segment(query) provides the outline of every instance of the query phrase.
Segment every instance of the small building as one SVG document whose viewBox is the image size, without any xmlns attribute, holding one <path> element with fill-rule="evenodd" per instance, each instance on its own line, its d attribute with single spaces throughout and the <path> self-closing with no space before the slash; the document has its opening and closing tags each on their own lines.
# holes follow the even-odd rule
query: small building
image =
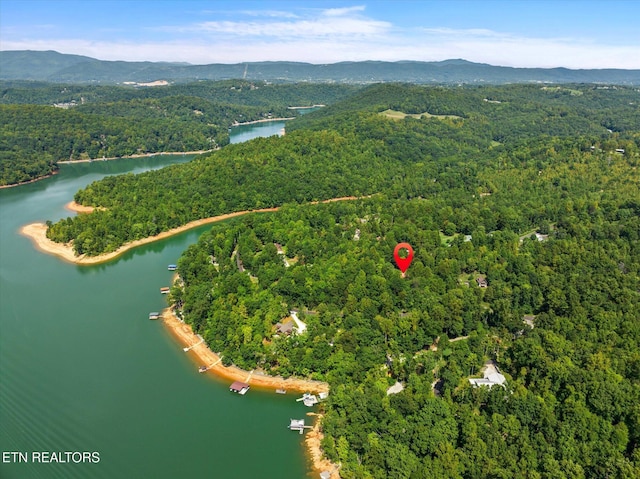
<svg viewBox="0 0 640 479">
<path fill-rule="evenodd" d="M 488 286 L 488 282 L 485 276 L 481 275 L 476 278 L 477 285 L 481 288 L 487 288 Z"/>
<path fill-rule="evenodd" d="M 506 378 L 499 371 L 494 361 L 490 361 L 485 364 L 483 378 L 469 378 L 469 382 L 471 383 L 473 387 L 486 386 L 490 388 L 494 386 L 494 385 L 498 385 L 503 387 L 506 382 Z"/>
<path fill-rule="evenodd" d="M 386 392 L 387 395 L 397 394 L 404 390 L 404 386 L 401 382 L 397 381 L 396 382 L 396 383 L 388 388 Z"/>
<path fill-rule="evenodd" d="M 524 315 L 522 319 L 523 322 L 532 329 L 534 328 L 534 322 L 536 318 L 536 316 L 534 315 Z"/>
<path fill-rule="evenodd" d="M 250 388 L 251 387 L 247 384 L 239 381 L 236 381 L 230 385 L 230 391 L 242 395 L 246 394 L 246 393 Z"/>
<path fill-rule="evenodd" d="M 276 327 L 276 332 L 280 334 L 287 335 L 291 335 L 294 329 L 295 325 L 293 321 L 289 321 L 287 322 L 278 322 L 275 327 Z"/>
</svg>

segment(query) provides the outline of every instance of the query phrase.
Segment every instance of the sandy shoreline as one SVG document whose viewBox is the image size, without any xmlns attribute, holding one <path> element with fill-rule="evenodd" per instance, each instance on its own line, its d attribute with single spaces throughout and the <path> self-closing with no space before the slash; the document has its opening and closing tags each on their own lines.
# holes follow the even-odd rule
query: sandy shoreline
<svg viewBox="0 0 640 479">
<path fill-rule="evenodd" d="M 246 122 L 242 122 L 242 123 L 237 122 L 231 125 L 231 128 L 238 126 L 249 125 L 263 123 L 279 121 L 283 121 L 292 120 L 296 118 L 297 117 L 286 117 L 284 118 L 280 118 L 264 119 Z"/>
<path fill-rule="evenodd" d="M 91 206 L 87 206 L 81 205 L 75 202 L 76 201 L 72 201 L 66 204 L 65 203 L 65 208 L 70 211 L 82 214 L 86 213 L 90 213 L 94 211 L 95 207 Z"/>
<path fill-rule="evenodd" d="M 209 369 L 204 374 L 211 374 L 230 381 L 242 381 L 253 387 L 270 390 L 283 389 L 289 392 L 304 392 L 317 393 L 329 391 L 329 385 L 323 382 L 293 378 L 286 378 L 271 376 L 255 371 L 246 371 L 234 366 L 224 366 L 220 357 L 209 348 L 193 331 L 191 326 L 179 320 L 175 314 L 172 308 L 166 308 L 162 313 L 162 319 L 168 331 L 181 346 L 191 348 L 186 352 L 191 358 L 197 367 L 205 366 Z M 323 437 L 320 427 L 322 416 L 314 413 L 308 413 L 307 416 L 316 416 L 313 428 L 307 431 L 305 435 L 305 446 L 314 472 L 330 471 L 332 479 L 339 479 L 339 468 L 322 456 L 321 441 Z"/>
<path fill-rule="evenodd" d="M 54 255 L 66 261 L 81 265 L 91 265 L 107 262 L 120 256 L 127 251 L 136 247 L 164 239 L 200 226 L 221 221 L 246 214 L 278 211 L 278 207 L 248 210 L 230 213 L 193 221 L 179 227 L 161 233 L 157 235 L 126 243 L 113 252 L 95 256 L 80 255 L 76 256 L 71 243 L 63 244 L 54 242 L 46 237 L 47 226 L 43 223 L 34 223 L 23 226 L 20 230 L 21 234 L 31 239 L 37 249 L 42 252 Z M 82 206 L 72 201 L 66 204 L 66 208 L 76 212 L 87 213 L 92 211 L 93 207 Z M 310 204 L 327 203 L 338 201 L 354 200 L 367 197 L 341 197 L 322 201 L 311 202 Z"/>
<path fill-rule="evenodd" d="M 58 161 L 57 164 L 63 164 L 86 163 L 93 162 L 114 160 L 123 159 L 127 159 L 144 158 L 156 156 L 183 155 L 193 155 L 207 153 L 215 150 L 196 150 L 198 151 L 174 152 L 161 152 L 151 153 L 137 154 L 125 156 L 115 157 L 110 157 L 90 159 L 72 160 L 68 160 Z"/>
<path fill-rule="evenodd" d="M 313 393 L 328 392 L 329 388 L 328 384 L 324 382 L 292 378 L 273 377 L 257 371 L 246 371 L 234 366 L 224 366 L 219 356 L 210 349 L 192 330 L 191 326 L 180 321 L 176 316 L 171 308 L 166 308 L 162 314 L 163 322 L 171 334 L 185 347 L 192 348 L 187 352 L 198 366 L 205 366 L 209 368 L 207 372 L 230 381 L 241 381 L 258 388 L 271 390 L 284 389 L 290 392 L 308 392 Z"/>
<path fill-rule="evenodd" d="M 84 255 L 76 256 L 71 243 L 63 244 L 54 242 L 46 237 L 47 226 L 43 223 L 34 223 L 23 226 L 20 230 L 20 233 L 31 239 L 34 244 L 39 251 L 54 255 L 66 261 L 81 265 L 89 265 L 107 262 L 120 256 L 127 251 L 136 247 L 158 241 L 203 225 L 220 221 L 254 212 L 263 212 L 276 211 L 278 208 L 268 208 L 258 210 L 244 211 L 226 214 L 194 221 L 177 228 L 163 232 L 157 235 L 130 242 L 125 244 L 113 252 L 95 256 L 90 256 Z M 66 205 L 68 209 L 72 208 L 73 202 Z"/>
<path fill-rule="evenodd" d="M 25 185 L 32 183 L 49 178 L 50 178 L 58 174 L 59 172 L 60 171 L 56 170 L 51 173 L 47 175 L 36 178 L 33 179 L 28 181 L 12 184 L 4 185 L 0 185 L 0 189 L 10 188 Z"/>
</svg>

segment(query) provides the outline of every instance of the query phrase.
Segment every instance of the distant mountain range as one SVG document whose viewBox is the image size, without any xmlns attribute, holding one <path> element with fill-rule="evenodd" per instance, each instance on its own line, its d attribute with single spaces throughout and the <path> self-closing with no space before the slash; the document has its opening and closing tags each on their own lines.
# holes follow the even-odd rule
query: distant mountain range
<svg viewBox="0 0 640 479">
<path fill-rule="evenodd" d="M 593 69 L 575 70 L 563 68 L 521 68 L 503 67 L 458 60 L 434 62 L 403 61 L 397 62 L 368 61 L 327 64 L 314 64 L 294 62 L 255 62 L 232 64 L 195 65 L 184 63 L 107 61 L 84 56 L 64 54 L 53 51 L 0 51 L 0 80 L 27 80 L 66 83 L 98 83 L 109 84 L 129 82 L 143 83 L 164 80 L 171 82 L 183 82 L 199 80 L 218 80 L 243 78 L 257 80 L 291 82 L 332 82 L 365 83 L 383 82 L 496 84 L 503 83 L 541 82 L 556 83 L 596 83 L 640 85 L 640 70 L 606 69 Z"/>
</svg>

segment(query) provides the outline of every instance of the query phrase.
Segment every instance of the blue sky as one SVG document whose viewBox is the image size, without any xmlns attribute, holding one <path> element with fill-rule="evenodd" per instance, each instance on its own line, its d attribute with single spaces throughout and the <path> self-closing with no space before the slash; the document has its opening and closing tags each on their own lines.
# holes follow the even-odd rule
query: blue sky
<svg viewBox="0 0 640 479">
<path fill-rule="evenodd" d="M 105 60 L 154 61 L 182 61 L 196 64 L 286 60 L 316 63 L 368 60 L 407 60 L 436 61 L 455 58 L 506 66 L 588 68 L 640 68 L 640 0 L 409 0 L 333 1 L 119 0 L 0 0 L 0 50 L 48 50 L 85 55 Z"/>
</svg>

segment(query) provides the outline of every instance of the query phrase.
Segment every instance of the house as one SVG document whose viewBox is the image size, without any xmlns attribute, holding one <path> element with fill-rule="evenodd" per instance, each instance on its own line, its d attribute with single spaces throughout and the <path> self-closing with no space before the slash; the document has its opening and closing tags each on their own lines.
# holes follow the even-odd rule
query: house
<svg viewBox="0 0 640 479">
<path fill-rule="evenodd" d="M 535 235 L 537 241 L 542 242 L 547 240 L 549 236 L 548 234 L 541 234 L 536 232 Z"/>
<path fill-rule="evenodd" d="M 486 386 L 490 388 L 494 386 L 494 385 L 498 385 L 503 387 L 506 382 L 506 378 L 500 373 L 494 361 L 490 361 L 485 364 L 483 378 L 469 378 L 469 381 L 473 387 Z"/>
<path fill-rule="evenodd" d="M 287 335 L 288 335 L 292 334 L 295 325 L 293 321 L 289 321 L 287 322 L 278 322 L 275 327 L 276 327 L 276 332 L 280 334 Z"/>
<path fill-rule="evenodd" d="M 488 282 L 485 276 L 481 275 L 476 278 L 477 285 L 481 288 L 487 288 L 488 286 Z"/>
</svg>

